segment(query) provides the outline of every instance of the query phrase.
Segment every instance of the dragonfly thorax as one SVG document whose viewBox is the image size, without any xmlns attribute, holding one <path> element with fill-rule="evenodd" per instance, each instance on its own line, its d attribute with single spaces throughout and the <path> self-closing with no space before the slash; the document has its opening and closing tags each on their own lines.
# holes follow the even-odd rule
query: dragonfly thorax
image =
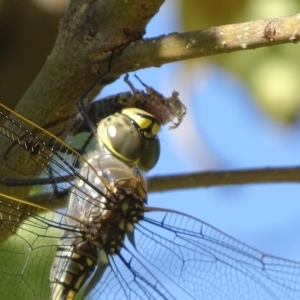
<svg viewBox="0 0 300 300">
<path fill-rule="evenodd" d="M 142 110 L 130 108 L 132 109 L 123 109 L 120 113 L 116 113 L 106 118 L 99 123 L 97 130 L 99 140 L 118 158 L 130 163 L 136 165 L 144 171 L 148 171 L 153 168 L 159 159 L 160 149 L 159 140 L 156 135 L 158 133 L 160 126 L 158 122 L 154 116 Z"/>
<path fill-rule="evenodd" d="M 62 295 L 75 295 L 86 281 L 91 277 L 95 269 L 99 270 L 99 260 L 106 256 L 107 264 L 112 255 L 118 255 L 124 245 L 125 235 L 134 244 L 133 232 L 135 223 L 143 219 L 144 207 L 147 197 L 145 180 L 137 165 L 131 165 L 115 156 L 100 140 L 98 150 L 88 154 L 80 171 L 80 176 L 71 192 L 67 211 L 67 215 L 75 216 L 75 219 L 66 217 L 65 224 L 80 229 L 79 233 L 64 233 L 60 241 L 51 273 L 52 291 L 53 299 L 58 299 Z"/>
</svg>

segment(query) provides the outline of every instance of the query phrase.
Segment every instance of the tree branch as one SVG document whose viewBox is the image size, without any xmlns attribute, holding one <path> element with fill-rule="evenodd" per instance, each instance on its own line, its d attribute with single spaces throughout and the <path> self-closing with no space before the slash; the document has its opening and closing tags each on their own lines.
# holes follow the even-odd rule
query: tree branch
<svg viewBox="0 0 300 300">
<path fill-rule="evenodd" d="M 163 36 L 132 43 L 125 49 L 120 57 L 114 62 L 119 70 L 124 70 L 124 72 L 160 65 L 172 62 L 186 60 L 188 59 L 238 51 L 290 43 L 296 43 L 300 41 L 300 14 L 291 16 L 253 21 L 243 23 L 220 26 L 197 31 L 182 33 L 173 33 L 167 36 Z"/>
<path fill-rule="evenodd" d="M 243 170 L 215 171 L 199 172 L 179 175 L 157 176 L 148 178 L 148 192 L 157 192 L 182 189 L 204 187 L 248 184 L 289 182 L 300 183 L 300 167 L 286 167 L 284 168 L 249 169 Z"/>
</svg>

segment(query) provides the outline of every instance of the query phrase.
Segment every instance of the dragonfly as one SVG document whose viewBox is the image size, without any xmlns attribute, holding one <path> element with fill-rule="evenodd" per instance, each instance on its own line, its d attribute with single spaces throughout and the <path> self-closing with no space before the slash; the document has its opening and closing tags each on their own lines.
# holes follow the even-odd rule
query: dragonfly
<svg viewBox="0 0 300 300">
<path fill-rule="evenodd" d="M 0 294 L 5 299 L 220 299 L 300 299 L 300 263 L 279 258 L 263 253 L 248 246 L 195 217 L 174 210 L 152 207 L 148 203 L 145 175 L 158 162 L 160 150 L 158 134 L 162 122 L 152 113 L 136 108 L 126 108 L 104 117 L 93 130 L 96 139 L 95 148 L 83 155 L 63 140 L 0 104 L 0 128 L 2 147 L 7 150 L 0 163 L 5 179 L 0 179 Z M 57 196 L 56 189 L 70 192 L 66 202 Z M 27 183 L 17 187 L 16 181 Z M 39 171 L 29 173 L 32 168 Z M 180 122 L 183 115 L 179 114 Z"/>
</svg>

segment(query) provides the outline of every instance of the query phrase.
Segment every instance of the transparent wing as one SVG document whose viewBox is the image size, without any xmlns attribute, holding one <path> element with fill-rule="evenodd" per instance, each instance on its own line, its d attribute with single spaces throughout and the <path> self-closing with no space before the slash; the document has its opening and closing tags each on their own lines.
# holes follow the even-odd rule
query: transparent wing
<svg viewBox="0 0 300 300">
<path fill-rule="evenodd" d="M 98 283 L 88 295 L 86 299 L 131 299 L 149 299 L 153 300 L 158 299 L 175 299 L 171 292 L 156 278 L 154 276 L 132 252 L 125 248 L 124 247 L 119 255 L 109 256 L 109 265 L 103 277 L 99 281 Z"/>
<path fill-rule="evenodd" d="M 286 260 L 264 254 L 230 237 L 209 225 L 195 218 L 173 211 L 156 210 L 145 214 L 144 220 L 135 225 L 135 235 L 136 249 L 145 260 L 157 269 L 159 273 L 163 273 L 171 286 L 177 286 L 181 290 L 176 294 L 178 299 L 201 299 L 206 300 L 215 299 L 237 299 L 260 299 L 264 300 L 271 299 L 300 299 L 300 263 Z"/>
<path fill-rule="evenodd" d="M 109 265 L 96 287 L 89 293 L 87 299 L 221 299 L 299 299 L 300 291 L 300 264 L 263 254 L 235 240 L 206 224 L 189 216 L 174 212 L 159 211 L 146 213 L 145 219 L 135 226 L 135 235 L 137 254 L 134 250 L 123 249 L 119 255 L 110 256 Z M 78 230 L 66 227 L 62 220 L 62 215 L 57 212 L 47 212 L 41 209 L 38 214 L 33 214 L 22 223 L 11 221 L 11 218 L 1 219 L 1 237 L 3 230 L 7 230 L 11 233 L 5 240 L 1 240 L 0 257 L 1 264 L 0 281 L 0 293 L 6 299 L 46 299 L 50 298 L 49 276 L 55 250 L 63 230 Z M 1 197 L 1 203 L 0 210 L 10 205 L 10 215 L 15 216 L 28 212 L 20 208 L 18 203 L 14 205 L 6 203 L 6 198 Z M 153 268 L 157 269 L 157 275 Z"/>
<path fill-rule="evenodd" d="M 63 199 L 55 197 L 55 191 L 60 181 L 65 181 L 64 185 L 60 185 L 60 190 L 68 191 L 73 184 L 73 177 L 77 172 L 74 166 L 80 158 L 72 149 L 46 131 L 29 122 L 0 104 L 0 137 L 1 141 L 0 172 L 1 202 L 0 217 L 1 223 L 0 232 L 1 262 L 1 277 L 0 284 L 5 293 L 15 293 L 19 283 L 22 291 L 28 291 L 33 290 L 32 295 L 34 295 L 36 289 L 31 287 L 31 283 L 42 281 L 38 290 L 43 286 L 49 290 L 49 270 L 54 257 L 49 251 L 56 248 L 63 231 L 62 214 L 49 212 L 49 216 L 43 208 L 41 212 L 42 216 L 38 218 L 40 210 L 34 203 L 47 208 L 56 209 L 60 207 L 64 207 L 66 203 Z M 49 224 L 52 218 L 60 217 L 60 220 Z M 8 197 L 15 197 L 28 202 L 14 200 Z M 41 252 L 36 250 L 43 244 Z M 38 182 L 43 179 L 47 184 Z M 42 296 L 42 290 L 37 294 Z M 53 234 L 52 229 L 58 231 Z M 14 264 L 19 268 L 13 268 Z"/>
<path fill-rule="evenodd" d="M 46 207 L 63 206 L 64 204 L 60 205 L 59 201 L 54 202 L 48 201 L 40 202 L 44 199 L 40 195 L 47 195 L 46 199 L 49 200 L 53 194 L 63 191 L 68 191 L 73 184 L 74 175 L 80 176 L 76 169 L 76 167 L 83 157 L 65 143 L 48 132 L 11 111 L 0 103 L 0 135 L 2 148 L 0 150 L 0 183 L 2 190 L 8 195 L 20 198 L 24 195 L 32 197 L 32 201 L 37 201 Z"/>
<path fill-rule="evenodd" d="M 65 143 L 49 133 L 19 116 L 0 104 L 0 137 L 1 141 L 0 156 L 0 184 L 1 190 L 0 201 L 0 293 L 7 299 L 50 299 L 50 270 L 58 243 L 65 230 L 79 231 L 79 225 L 72 228 L 66 224 L 74 223 L 65 221 L 63 212 L 65 208 L 57 212 L 50 210 L 66 206 L 66 202 L 59 198 L 57 199 L 55 194 L 57 186 L 62 190 L 69 191 L 70 187 L 74 186 L 73 177 L 81 178 L 75 167 L 76 163 L 83 158 Z M 81 179 L 87 182 L 87 177 Z M 51 208 L 48 212 L 46 208 Z"/>
<path fill-rule="evenodd" d="M 49 282 L 50 268 L 53 261 L 58 242 L 64 230 L 78 231 L 78 229 L 66 226 L 63 221 L 63 214 L 35 207 L 31 207 L 29 202 L 28 204 L 11 199 L 9 199 L 2 194 L 0 196 L 0 256 L 0 290 L 1 298 L 6 299 L 50 299 L 50 287 Z M 19 217 L 23 216 L 23 222 Z M 34 214 L 33 209 L 36 211 Z"/>
<path fill-rule="evenodd" d="M 29 208 L 21 208 L 19 204 L 25 204 L 12 199 L 8 200 L 4 195 L 0 195 L 0 216 L 4 210 L 5 212 L 1 218 L 0 239 L 0 292 L 3 299 L 50 299 L 50 269 L 52 265 L 59 240 L 64 232 L 69 230 L 80 234 L 79 228 L 66 225 L 67 223 L 65 215 L 60 213 L 39 208 L 36 213 L 28 212 L 32 209 L 28 203 Z M 102 277 L 95 279 L 99 280 L 97 287 L 92 289 L 86 299 L 175 299 L 172 295 L 130 251 L 125 248 L 118 255 L 108 256 L 109 264 L 106 268 Z M 20 214 L 27 215 L 27 218 L 21 222 L 16 218 Z M 6 207 L 9 207 L 11 212 L 7 213 Z M 2 235 L 7 230 L 9 234 Z"/>
</svg>

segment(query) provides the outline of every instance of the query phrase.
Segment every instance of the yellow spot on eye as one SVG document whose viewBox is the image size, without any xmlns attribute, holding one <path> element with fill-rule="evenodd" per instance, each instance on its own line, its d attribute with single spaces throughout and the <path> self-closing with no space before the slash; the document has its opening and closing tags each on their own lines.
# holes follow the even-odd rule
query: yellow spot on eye
<svg viewBox="0 0 300 300">
<path fill-rule="evenodd" d="M 126 108 L 122 110 L 122 114 L 125 115 L 135 122 L 138 126 L 140 130 L 145 131 L 151 129 L 151 132 L 147 133 L 144 133 L 145 137 L 150 138 L 152 134 L 152 136 L 157 134 L 160 128 L 159 122 L 155 121 L 155 120 L 154 116 L 142 110 L 134 108 Z"/>
<path fill-rule="evenodd" d="M 154 123 L 152 129 L 152 133 L 151 131 L 152 135 L 157 135 L 157 133 L 158 133 L 160 129 L 160 125 L 158 123 Z"/>
<path fill-rule="evenodd" d="M 135 120 L 139 126 L 141 130 L 147 129 L 152 123 L 152 120 L 150 120 L 144 117 L 137 116 L 135 119 Z"/>
<path fill-rule="evenodd" d="M 108 127 L 108 135 L 113 138 L 116 136 L 117 130 L 115 126 L 111 125 Z"/>
</svg>

